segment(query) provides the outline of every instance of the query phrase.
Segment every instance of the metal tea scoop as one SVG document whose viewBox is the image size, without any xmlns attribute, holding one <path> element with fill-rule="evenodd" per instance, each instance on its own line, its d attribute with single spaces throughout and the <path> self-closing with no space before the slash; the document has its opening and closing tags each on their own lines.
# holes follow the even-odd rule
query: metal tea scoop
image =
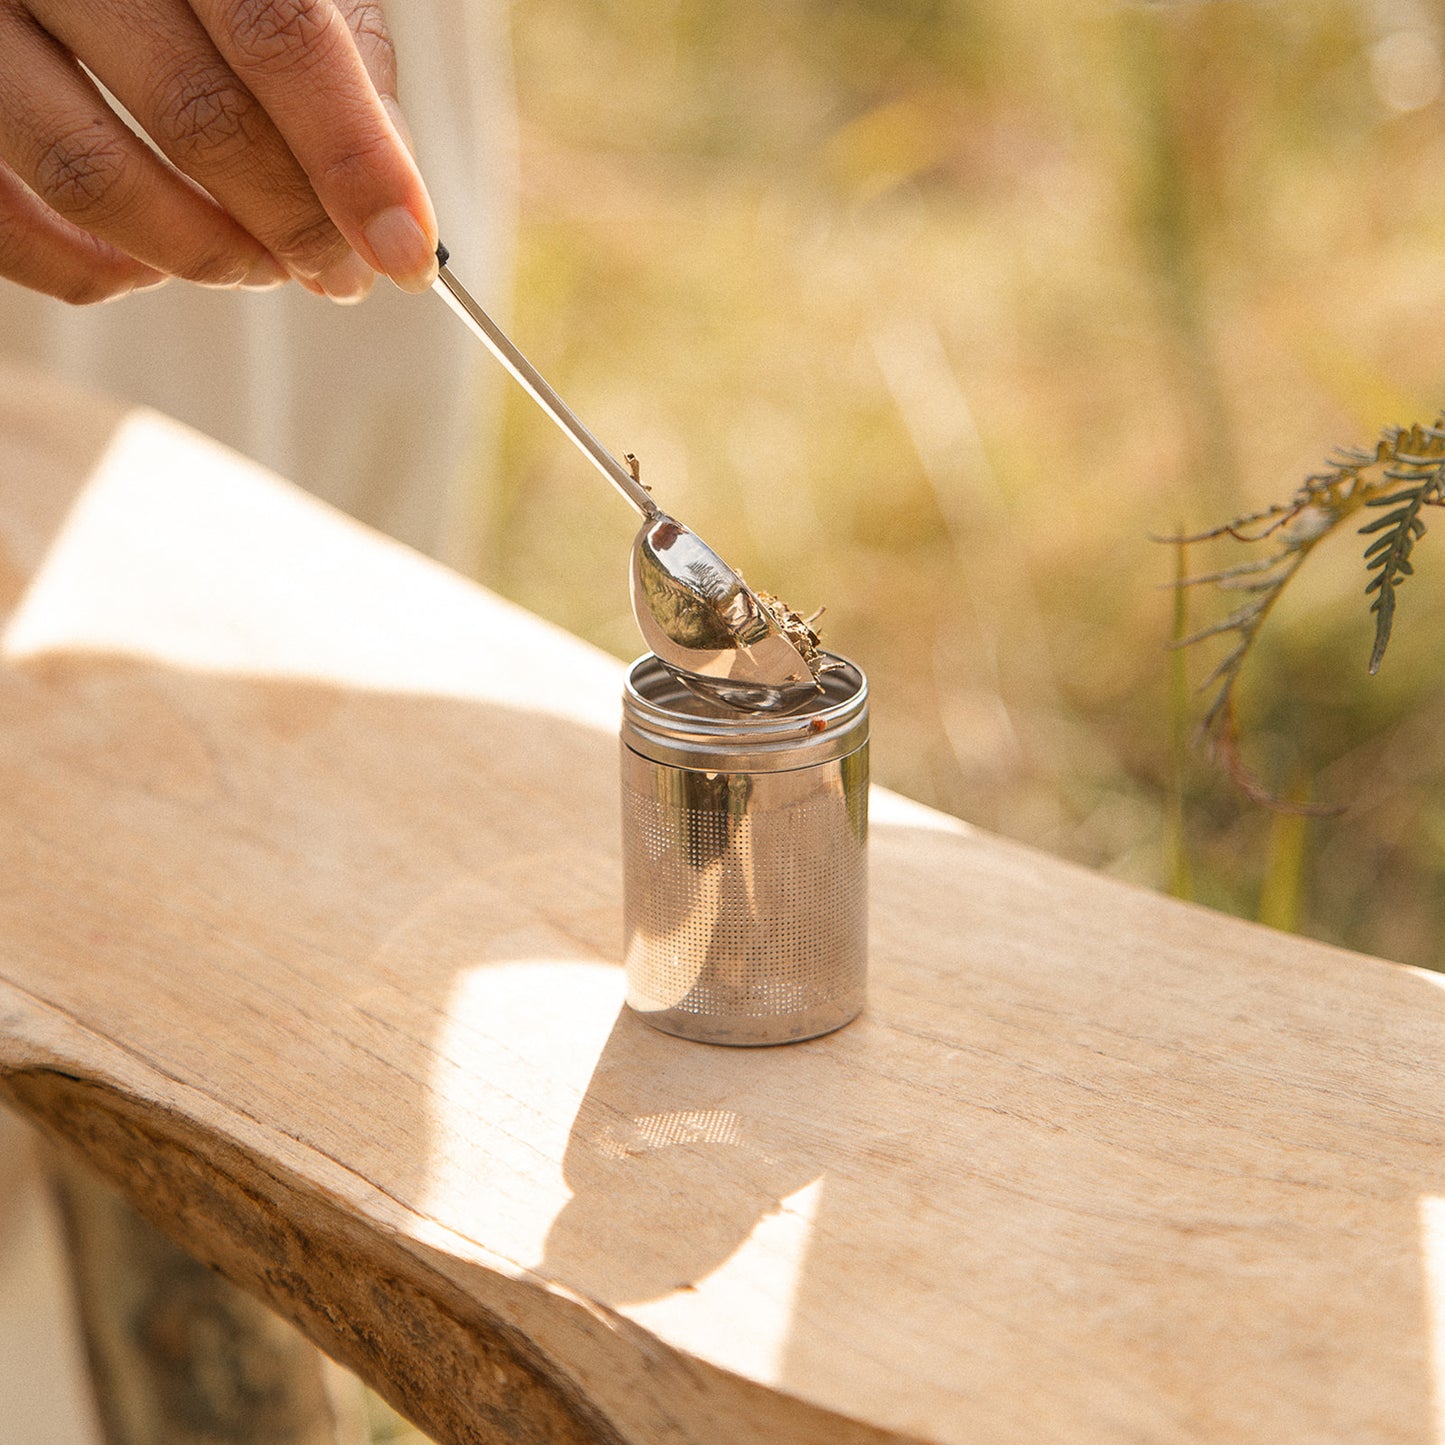
<svg viewBox="0 0 1445 1445">
<path fill-rule="evenodd" d="M 632 548 L 631 593 L 633 612 L 647 646 L 677 678 L 698 694 L 741 710 L 767 712 L 786 710 L 817 694 L 820 662 L 816 636 L 802 619 L 774 599 L 753 591 L 702 539 L 657 507 L 635 470 L 624 468 L 590 432 L 449 270 L 446 247 L 438 247 L 439 272 L 434 288 L 510 373 L 639 513 L 643 523 Z"/>
</svg>

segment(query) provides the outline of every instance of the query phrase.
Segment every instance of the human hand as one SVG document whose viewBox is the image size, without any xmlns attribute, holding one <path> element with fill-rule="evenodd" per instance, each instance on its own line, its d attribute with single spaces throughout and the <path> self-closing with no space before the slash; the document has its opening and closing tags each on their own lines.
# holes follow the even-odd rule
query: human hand
<svg viewBox="0 0 1445 1445">
<path fill-rule="evenodd" d="M 209 286 L 267 289 L 291 278 L 338 301 L 360 300 L 380 270 L 407 291 L 422 291 L 435 277 L 436 222 L 426 188 L 405 144 L 395 96 L 395 58 L 378 0 L 0 0 L 0 276 L 75 303 L 103 300 L 178 277 Z M 165 156 L 158 156 L 126 126 L 81 64 L 129 111 Z"/>
</svg>

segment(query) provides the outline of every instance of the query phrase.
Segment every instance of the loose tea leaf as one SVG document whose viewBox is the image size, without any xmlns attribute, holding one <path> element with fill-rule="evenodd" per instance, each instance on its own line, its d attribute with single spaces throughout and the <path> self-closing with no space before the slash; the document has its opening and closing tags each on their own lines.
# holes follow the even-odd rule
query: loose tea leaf
<svg viewBox="0 0 1445 1445">
<path fill-rule="evenodd" d="M 825 667 L 819 647 L 820 637 L 802 616 L 791 609 L 777 597 L 764 591 L 754 589 L 754 593 L 778 629 L 800 654 L 815 679 Z"/>
</svg>

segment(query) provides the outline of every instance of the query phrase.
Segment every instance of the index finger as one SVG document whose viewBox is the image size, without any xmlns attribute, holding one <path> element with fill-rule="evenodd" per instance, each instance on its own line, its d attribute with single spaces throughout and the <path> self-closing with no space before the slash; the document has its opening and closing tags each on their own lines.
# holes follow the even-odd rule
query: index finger
<svg viewBox="0 0 1445 1445">
<path fill-rule="evenodd" d="M 334 0 L 191 0 L 192 7 L 226 61 L 264 108 L 307 175 L 322 206 L 359 255 L 408 291 L 428 288 L 436 274 L 437 221 L 425 185 L 363 63 L 350 28 Z"/>
</svg>

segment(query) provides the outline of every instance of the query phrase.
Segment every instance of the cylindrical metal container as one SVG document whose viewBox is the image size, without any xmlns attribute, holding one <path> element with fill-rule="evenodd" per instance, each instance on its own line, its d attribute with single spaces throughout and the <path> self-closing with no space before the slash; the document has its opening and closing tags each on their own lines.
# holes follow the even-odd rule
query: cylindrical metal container
<svg viewBox="0 0 1445 1445">
<path fill-rule="evenodd" d="M 816 701 L 785 715 L 742 713 L 696 697 L 649 654 L 631 667 L 625 687 L 621 738 L 627 1003 L 654 1027 L 690 1039 L 732 1045 L 776 1044 L 824 1034 L 850 1021 L 863 1008 L 866 984 L 868 723 L 867 681 L 859 668 L 836 657 Z"/>
</svg>

